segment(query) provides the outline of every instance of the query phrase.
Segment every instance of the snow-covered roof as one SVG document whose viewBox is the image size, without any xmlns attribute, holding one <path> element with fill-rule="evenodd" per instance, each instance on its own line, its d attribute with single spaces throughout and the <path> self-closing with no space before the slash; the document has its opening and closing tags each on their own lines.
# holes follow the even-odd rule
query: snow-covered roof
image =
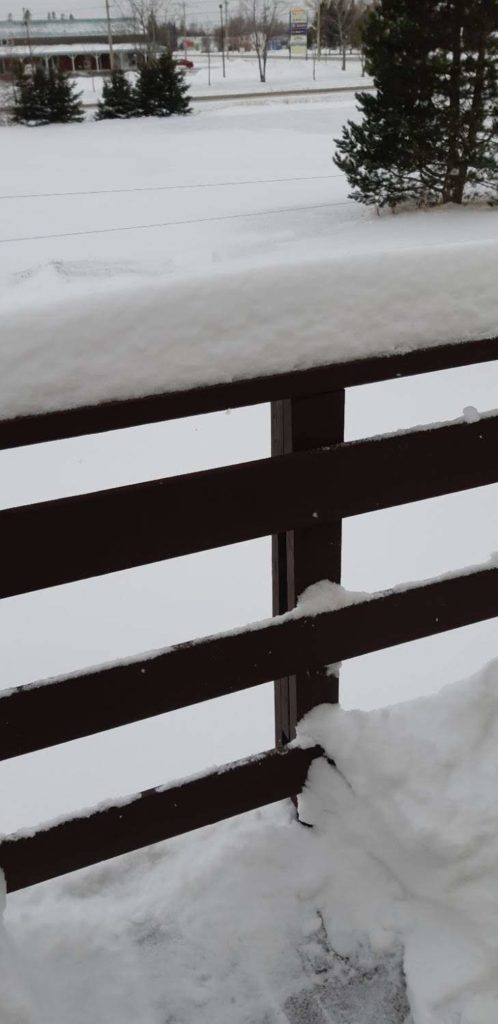
<svg viewBox="0 0 498 1024">
<path fill-rule="evenodd" d="M 96 43 L 80 42 L 82 43 L 52 44 L 27 46 L 0 46 L 0 57 L 23 58 L 43 56 L 94 54 L 102 54 L 110 52 L 108 43 Z M 140 44 L 135 42 L 113 44 L 113 50 L 119 52 L 136 52 L 140 50 Z"/>
<path fill-rule="evenodd" d="M 71 36 L 92 37 L 100 35 L 107 38 L 107 22 L 105 18 L 93 19 L 79 19 L 60 18 L 39 20 L 33 19 L 29 22 L 30 37 L 34 41 L 39 38 L 52 38 L 58 36 Z M 0 24 L 0 41 L 21 38 L 26 36 L 26 25 L 24 21 L 2 20 Z M 118 35 L 138 33 L 137 25 L 133 18 L 111 19 L 113 33 Z"/>
</svg>

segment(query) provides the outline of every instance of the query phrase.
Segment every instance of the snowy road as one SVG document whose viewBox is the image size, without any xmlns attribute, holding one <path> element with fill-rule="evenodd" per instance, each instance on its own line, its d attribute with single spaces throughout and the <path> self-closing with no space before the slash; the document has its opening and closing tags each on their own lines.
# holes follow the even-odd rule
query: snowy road
<svg viewBox="0 0 498 1024">
<path fill-rule="evenodd" d="M 0 204 L 0 309 L 26 308 L 50 297 L 102 294 L 115 281 L 179 280 L 299 254 L 335 249 L 343 253 L 404 246 L 430 246 L 443 229 L 449 243 L 496 238 L 496 218 L 487 211 L 452 211 L 380 218 L 347 200 L 347 185 L 332 164 L 333 139 L 355 108 L 348 98 L 301 103 L 204 109 L 185 120 L 2 129 L 2 180 Z M 170 643 L 267 616 L 270 610 L 269 543 L 265 540 L 3 602 L 0 609 L 2 687 Z M 0 821 L 3 832 L 114 795 L 129 793 L 272 745 L 272 693 L 269 687 L 4 764 L 1 769 Z M 0 456 L 0 503 L 5 506 L 268 455 L 269 410 L 258 409 L 151 427 Z M 374 589 L 483 561 L 497 548 L 498 488 L 488 489 L 365 517 L 346 523 L 344 583 L 354 589 Z M 473 670 L 498 652 L 495 624 L 489 623 L 349 664 L 343 674 L 344 703 L 366 707 L 430 691 Z M 498 371 L 490 366 L 358 390 L 348 398 L 349 438 L 459 416 L 465 405 L 485 409 L 497 406 Z"/>
</svg>

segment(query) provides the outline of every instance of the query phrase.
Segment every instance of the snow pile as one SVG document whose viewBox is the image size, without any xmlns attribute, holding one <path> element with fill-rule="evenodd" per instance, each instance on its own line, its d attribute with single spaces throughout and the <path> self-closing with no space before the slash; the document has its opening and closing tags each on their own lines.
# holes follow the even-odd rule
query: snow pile
<svg viewBox="0 0 498 1024">
<path fill-rule="evenodd" d="M 51 286 L 44 297 L 42 279 L 37 301 L 21 307 L 14 289 L 5 298 L 0 356 L 0 417 L 46 410 L 313 366 L 339 359 L 408 350 L 429 345 L 495 336 L 498 319 L 498 243 L 491 241 L 462 244 L 360 252 L 347 256 L 330 256 L 330 244 L 316 259 L 290 253 L 276 264 L 274 253 L 267 260 L 259 254 L 259 268 L 249 267 L 231 274 L 214 270 L 196 280 L 142 283 L 119 279 L 96 290 L 94 283 L 75 289 L 70 299 L 55 302 Z"/>
<path fill-rule="evenodd" d="M 4 1024 L 165 1024 L 327 1024 L 495 1024 L 498 1016 L 498 813 L 498 665 L 497 661 L 469 682 L 446 688 L 437 696 L 369 713 L 325 708 L 313 711 L 302 725 L 303 741 L 318 740 L 337 764 L 336 770 L 322 758 L 313 765 L 301 806 L 302 817 L 317 827 L 311 830 L 298 825 L 288 804 L 248 815 L 10 897 L 0 947 L 0 1018 Z"/>
<path fill-rule="evenodd" d="M 303 808 L 307 820 L 315 822 L 323 843 L 330 837 L 333 866 L 325 901 L 324 920 L 332 947 L 349 957 L 362 934 L 376 949 L 390 948 L 396 934 L 402 942 L 408 991 L 414 1024 L 495 1024 L 498 1017 L 498 817 L 496 796 L 498 789 L 498 661 L 472 680 L 443 689 L 439 695 L 369 713 L 322 708 L 311 713 L 302 725 L 302 733 L 321 743 L 337 764 L 338 774 L 320 761 L 313 767 Z"/>
</svg>

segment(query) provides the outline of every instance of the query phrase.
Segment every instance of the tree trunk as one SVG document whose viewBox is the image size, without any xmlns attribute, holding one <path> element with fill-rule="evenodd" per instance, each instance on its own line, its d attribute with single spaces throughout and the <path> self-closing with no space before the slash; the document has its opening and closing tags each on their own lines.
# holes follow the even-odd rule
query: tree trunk
<svg viewBox="0 0 498 1024">
<path fill-rule="evenodd" d="M 483 27 L 478 35 L 477 50 L 477 60 L 474 78 L 472 101 L 470 112 L 467 137 L 465 141 L 464 151 L 460 174 L 461 199 L 458 201 L 462 202 L 469 166 L 475 162 L 479 128 L 483 129 L 485 118 L 483 106 L 485 79 L 486 53 L 488 37 L 488 32 Z"/>
<path fill-rule="evenodd" d="M 452 60 L 449 81 L 448 149 L 442 196 L 443 203 L 453 202 L 461 205 L 466 174 L 462 182 L 462 173 L 460 147 L 460 128 L 462 72 L 462 0 L 453 0 L 447 4 L 448 20 L 451 25 L 450 33 L 451 53 Z"/>
<path fill-rule="evenodd" d="M 265 40 L 263 52 L 262 57 L 262 77 L 261 81 L 266 83 L 266 70 L 267 64 L 268 52 L 269 34 Z"/>
<path fill-rule="evenodd" d="M 258 45 L 256 48 L 260 81 L 261 83 L 265 83 L 266 62 L 262 53 Z"/>
</svg>

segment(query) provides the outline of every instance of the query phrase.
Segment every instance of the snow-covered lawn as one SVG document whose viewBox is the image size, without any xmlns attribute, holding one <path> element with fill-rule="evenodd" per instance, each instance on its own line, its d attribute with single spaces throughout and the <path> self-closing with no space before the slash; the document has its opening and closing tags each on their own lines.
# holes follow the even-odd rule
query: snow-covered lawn
<svg viewBox="0 0 498 1024">
<path fill-rule="evenodd" d="M 225 61 L 225 77 L 223 77 L 222 59 L 220 53 L 212 53 L 209 62 L 206 54 L 189 55 L 195 66 L 185 72 L 192 98 L 216 96 L 226 94 L 265 93 L 299 90 L 312 90 L 334 88 L 363 88 L 372 82 L 366 75 L 362 77 L 360 61 L 356 55 L 348 57 L 346 70 L 342 72 L 340 61 L 336 54 L 314 62 L 311 53 L 307 59 L 296 58 L 290 59 L 282 54 L 268 56 L 266 83 L 260 82 L 257 60 L 254 55 L 232 55 Z M 77 86 L 82 92 L 83 103 L 91 106 L 97 102 L 101 92 L 103 79 L 99 76 L 81 76 L 76 79 Z M 178 57 L 184 56 L 179 52 Z"/>
<path fill-rule="evenodd" d="M 314 61 L 311 53 L 307 60 L 294 57 L 291 61 L 284 55 L 270 55 L 267 66 L 266 83 L 261 83 L 255 55 L 231 55 L 226 61 L 224 78 L 221 54 L 212 53 L 209 62 L 206 54 L 195 54 L 188 58 L 193 60 L 194 68 L 185 72 L 192 99 L 222 97 L 226 95 L 259 94 L 263 97 L 274 92 L 311 91 L 327 89 L 360 89 L 371 85 L 371 78 L 361 75 L 361 64 L 356 54 L 348 57 L 346 70 L 342 71 L 338 55 L 326 56 L 321 61 Z M 97 104 L 102 92 L 103 76 L 85 75 L 71 76 L 84 104 L 90 108 L 88 116 L 93 116 L 91 108 Z M 12 89 L 0 84 L 0 114 L 2 105 L 10 105 L 12 101 Z M 184 57 L 182 53 L 177 53 L 178 58 Z"/>
<path fill-rule="evenodd" d="M 348 201 L 346 183 L 331 162 L 334 135 L 354 112 L 353 100 L 344 98 L 199 110 L 189 119 L 2 129 L 2 183 L 0 203 L 0 416 L 103 394 L 131 393 L 181 379 L 189 367 L 198 380 L 243 369 L 318 361 L 339 351 L 341 335 L 356 351 L 496 331 L 497 213 L 484 208 L 378 216 Z M 471 879 L 481 852 L 489 886 L 497 884 L 490 867 L 494 848 L 487 795 L 473 820 L 474 835 L 485 835 L 484 849 L 463 845 L 478 778 L 495 779 L 480 721 L 488 720 L 491 749 L 497 717 L 492 675 L 464 695 L 387 715 L 339 717 L 344 739 L 339 766 L 361 797 L 359 811 L 349 791 L 326 769 L 316 771 L 315 799 L 323 810 L 323 829 L 312 834 L 290 823 L 286 809 L 250 816 L 239 827 L 230 823 L 66 881 L 11 898 L 8 919 L 22 956 L 10 953 L 28 1008 L 0 1018 L 11 1023 L 182 1024 L 277 1024 L 333 1020 L 334 1024 L 402 1024 L 406 1005 L 400 976 L 401 946 L 415 920 L 410 977 L 423 976 L 428 964 L 421 952 L 440 882 L 443 932 L 429 931 L 435 942 L 450 929 L 449 886 L 463 884 L 456 913 L 466 914 L 459 949 L 463 995 L 438 973 L 431 992 L 417 980 L 417 1024 L 493 1024 L 492 959 L 476 945 L 476 963 L 464 951 L 484 902 Z M 263 618 L 270 613 L 270 550 L 266 539 L 0 603 L 2 688 Z M 6 763 L 0 769 L 0 831 L 7 832 L 112 796 L 120 796 L 273 745 L 271 687 L 264 688 Z M 269 411 L 263 407 L 0 454 L 0 504 L 7 506 L 268 455 Z M 370 591 L 486 560 L 496 544 L 497 487 L 353 519 L 345 524 L 344 585 Z M 366 709 L 430 692 L 477 669 L 498 652 L 497 623 L 491 622 L 352 662 L 342 669 L 343 705 Z M 348 395 L 348 439 L 459 416 L 465 406 L 497 407 L 498 367 L 491 365 L 357 389 Z M 419 827 L 425 840 L 410 853 L 408 873 L 400 870 L 400 806 L 424 801 L 416 782 L 420 756 L 434 780 L 435 797 Z M 364 1022 L 351 1003 L 341 1012 L 334 980 L 349 978 L 351 995 L 369 979 L 380 979 L 378 1002 Z M 476 722 L 473 734 L 458 733 L 475 755 L 458 775 L 459 750 L 445 746 L 466 716 Z M 319 990 L 324 1010 L 305 1009 L 293 996 L 304 988 Z M 443 834 L 452 811 L 465 819 L 453 847 Z M 388 770 L 378 761 L 385 745 L 399 780 L 375 781 Z M 365 906 L 354 940 L 338 927 Z M 450 727 L 428 734 L 428 723 L 448 715 Z M 355 843 L 361 851 L 349 885 L 346 875 Z M 361 908 L 351 891 L 364 874 Z M 414 720 L 410 743 L 401 751 L 396 736 L 406 736 Z M 384 814 L 388 836 L 384 850 L 378 848 Z M 169 352 L 169 378 L 157 377 Z M 379 807 L 379 824 L 371 821 L 369 805 Z M 328 990 L 316 981 L 324 964 Z M 367 944 L 353 948 L 359 932 Z M 379 892 L 371 905 L 366 890 Z"/>
<path fill-rule="evenodd" d="M 221 57 L 217 54 L 211 57 L 211 87 L 208 83 L 207 57 L 201 55 L 194 57 L 194 70 L 187 72 L 186 81 L 190 84 L 192 96 L 209 96 L 211 92 L 217 94 L 232 93 L 286 91 L 284 90 L 356 87 L 362 87 L 370 84 L 371 80 L 366 76 L 362 77 L 360 60 L 355 56 L 349 58 L 346 69 L 342 71 L 337 55 L 314 62 L 310 53 L 308 60 L 293 58 L 290 62 L 286 56 L 269 56 L 265 83 L 260 83 L 256 57 L 230 57 L 225 63 L 226 75 L 223 79 Z"/>
</svg>

